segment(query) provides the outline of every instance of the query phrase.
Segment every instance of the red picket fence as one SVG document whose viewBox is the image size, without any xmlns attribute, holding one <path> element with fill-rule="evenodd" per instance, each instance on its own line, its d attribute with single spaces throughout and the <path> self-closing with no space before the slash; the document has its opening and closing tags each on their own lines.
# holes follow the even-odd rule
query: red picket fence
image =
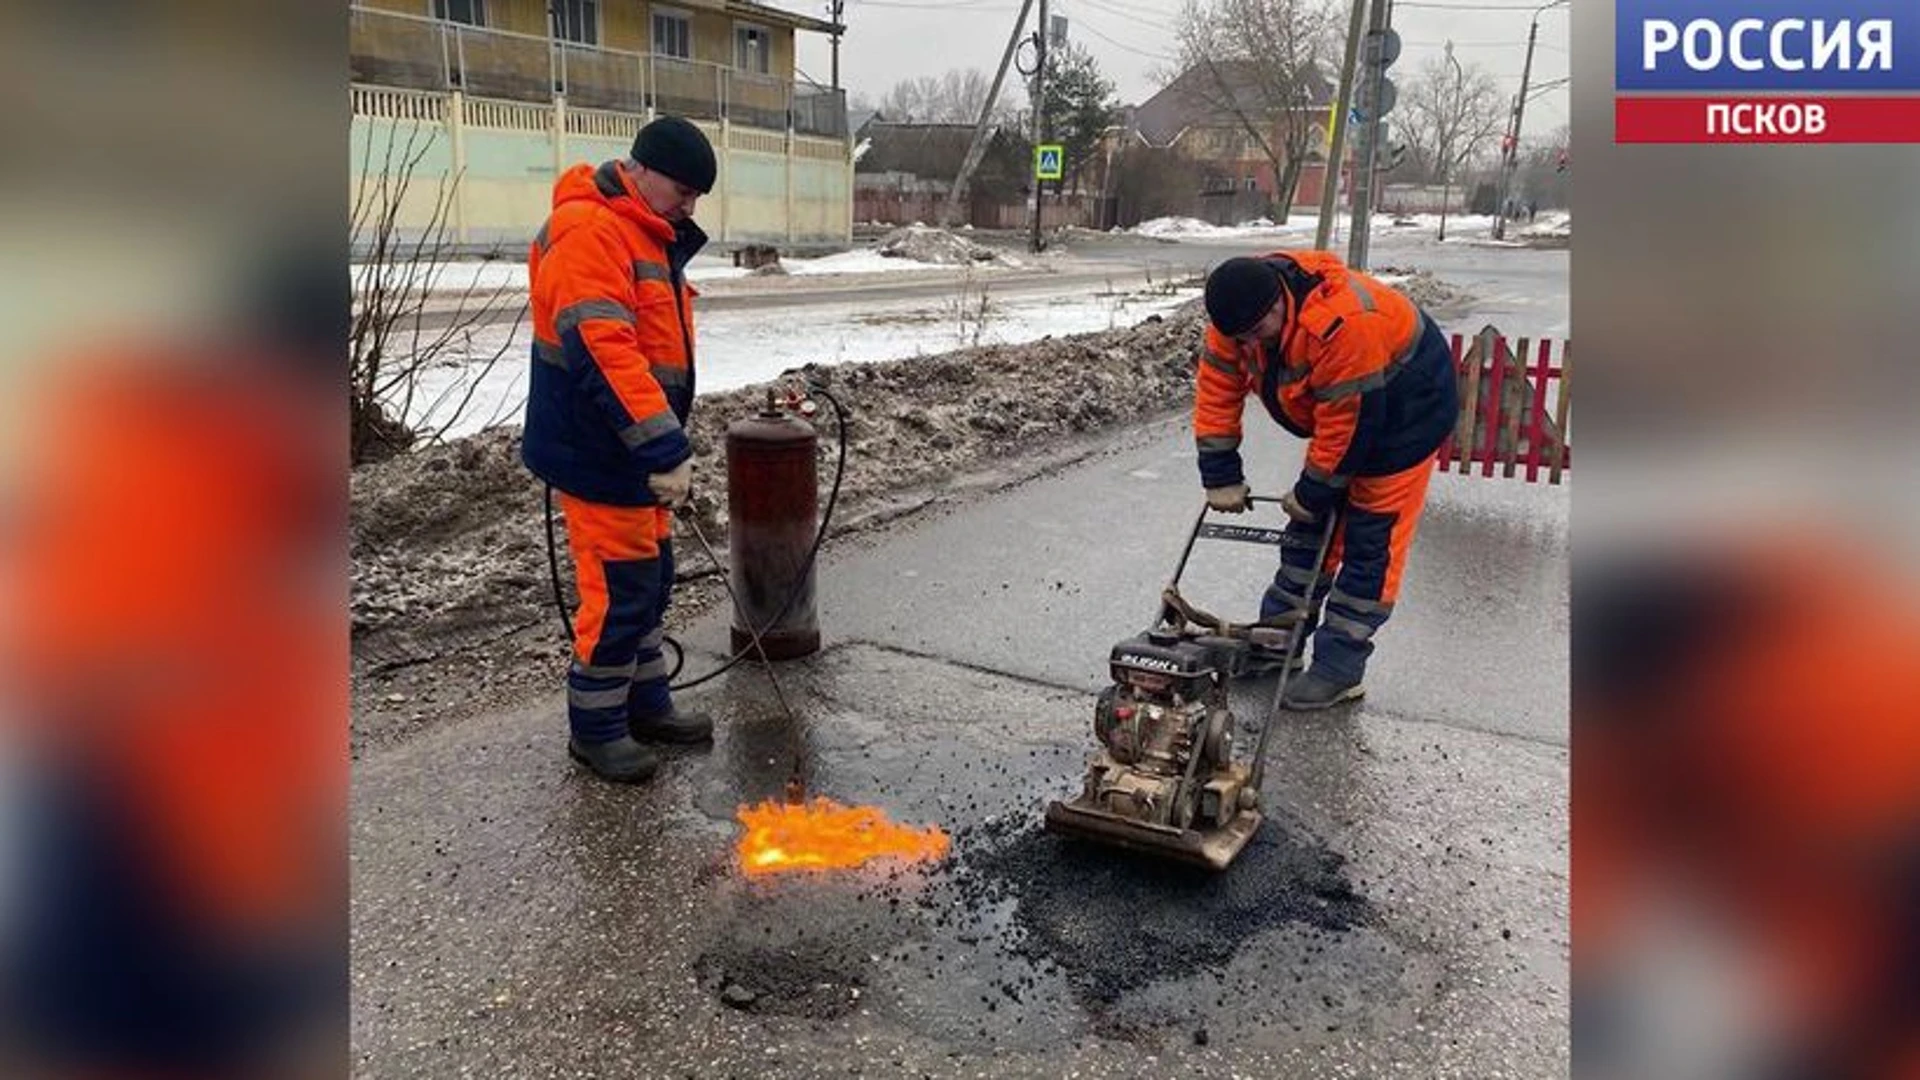
<svg viewBox="0 0 1920 1080">
<path fill-rule="evenodd" d="M 1490 325 L 1471 337 L 1452 334 L 1451 345 L 1461 392 L 1461 409 L 1454 436 L 1440 449 L 1438 469 L 1470 475 L 1478 465 L 1480 476 L 1493 477 L 1497 466 L 1504 478 L 1514 478 L 1524 469 L 1525 482 L 1537 482 L 1544 471 L 1549 484 L 1559 484 L 1571 463 L 1567 436 L 1570 407 L 1570 340 L 1556 340 L 1520 338 L 1514 343 Z"/>
</svg>

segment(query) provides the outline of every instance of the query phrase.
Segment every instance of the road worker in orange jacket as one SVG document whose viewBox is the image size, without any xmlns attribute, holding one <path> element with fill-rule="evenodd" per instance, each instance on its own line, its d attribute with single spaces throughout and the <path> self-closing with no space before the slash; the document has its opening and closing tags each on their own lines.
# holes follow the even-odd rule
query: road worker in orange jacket
<svg viewBox="0 0 1920 1080">
<path fill-rule="evenodd" d="M 1283 252 L 1227 260 L 1210 274 L 1204 291 L 1209 324 L 1197 374 L 1194 415 L 1199 469 L 1210 507 L 1227 513 L 1247 510 L 1250 498 L 1240 453 L 1244 398 L 1255 395 L 1278 424 L 1308 442 L 1304 467 L 1283 498 L 1291 532 L 1318 537 L 1330 513 L 1340 515 L 1315 596 L 1306 595 L 1315 557 L 1311 546 L 1283 548 L 1281 567 L 1260 601 L 1261 620 L 1277 624 L 1297 614 L 1314 644 L 1310 668 L 1303 651 L 1280 660 L 1305 673 L 1290 682 L 1284 705 L 1297 710 L 1323 708 L 1362 696 L 1364 668 L 1397 598 L 1439 447 L 1454 427 L 1460 403 L 1450 351 L 1438 325 L 1405 296 L 1324 251 Z"/>
<path fill-rule="evenodd" d="M 640 130 L 628 159 L 572 167 L 555 183 L 552 213 L 532 244 L 529 260 L 534 338 L 523 450 L 525 464 L 559 493 L 580 596 L 568 682 L 570 754 L 605 780 L 643 781 L 657 769 L 658 757 L 642 741 L 699 742 L 712 736 L 709 719 L 674 708 L 661 649 L 664 617 L 674 579 L 670 515 L 689 498 L 692 448 L 685 427 L 694 397 L 692 296 L 684 268 L 708 239 L 692 219 L 697 200 L 716 182 L 716 160 L 709 141 L 696 125 L 676 117 L 662 117 Z"/>
</svg>

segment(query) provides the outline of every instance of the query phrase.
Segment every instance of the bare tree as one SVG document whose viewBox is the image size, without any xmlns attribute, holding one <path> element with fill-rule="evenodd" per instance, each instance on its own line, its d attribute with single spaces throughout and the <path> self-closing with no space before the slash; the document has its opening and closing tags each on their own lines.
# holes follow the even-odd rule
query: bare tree
<svg viewBox="0 0 1920 1080">
<path fill-rule="evenodd" d="M 894 122 L 908 122 L 923 121 L 929 109 L 928 99 L 937 89 L 937 79 L 932 76 L 921 76 L 897 82 L 881 97 L 877 106 L 881 114 Z"/>
<path fill-rule="evenodd" d="M 1570 189 L 1570 172 L 1565 157 L 1570 144 L 1570 128 L 1563 124 L 1550 134 L 1541 138 L 1523 140 L 1521 145 L 1519 198 L 1531 206 L 1564 208 L 1569 205 Z"/>
<path fill-rule="evenodd" d="M 1411 157 L 1425 182 L 1454 183 L 1488 148 L 1496 146 L 1506 121 L 1506 104 L 1496 79 L 1478 64 L 1462 64 L 1450 55 L 1429 57 L 1408 84 L 1400 98 L 1398 129 L 1404 137 Z"/>
<path fill-rule="evenodd" d="M 462 285 L 443 288 L 456 247 L 451 218 L 460 175 L 442 173 L 430 195 L 424 224 L 412 231 L 399 224 L 411 191 L 417 200 L 426 179 L 419 171 L 440 129 L 426 121 L 387 123 L 367 123 L 362 166 L 350 214 L 350 249 L 356 262 L 349 342 L 351 453 L 355 465 L 401 453 L 421 441 L 437 441 L 469 414 L 480 386 L 510 349 L 528 309 L 516 283 L 505 280 L 485 287 L 476 273 Z"/>
<path fill-rule="evenodd" d="M 1188 0 L 1178 31 L 1179 75 L 1174 81 L 1189 104 L 1214 118 L 1222 134 L 1242 142 L 1266 160 L 1276 179 L 1271 217 L 1284 224 L 1325 106 L 1339 20 L 1328 0 Z"/>
<path fill-rule="evenodd" d="M 1127 228 L 1152 218 L 1187 213 L 1194 190 L 1201 188 L 1204 179 L 1203 166 L 1173 149 L 1126 144 L 1115 156 L 1103 180 L 1106 191 L 1117 200 L 1116 224 Z"/>
<path fill-rule="evenodd" d="M 940 76 L 924 75 L 898 82 L 881 98 L 878 108 L 882 115 L 895 122 L 941 123 L 975 123 L 991 91 L 992 77 L 978 69 L 953 69 Z M 992 122 L 999 126 L 1011 125 L 1018 116 L 1018 103 L 1004 90 L 995 106 Z"/>
</svg>

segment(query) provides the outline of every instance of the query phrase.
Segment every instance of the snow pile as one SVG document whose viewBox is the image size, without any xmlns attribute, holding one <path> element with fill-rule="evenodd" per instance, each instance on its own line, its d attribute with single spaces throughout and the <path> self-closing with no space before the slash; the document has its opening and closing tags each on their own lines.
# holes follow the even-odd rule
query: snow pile
<svg viewBox="0 0 1920 1080">
<path fill-rule="evenodd" d="M 940 252 L 940 257 L 921 259 L 909 254 L 892 254 L 875 247 L 842 252 L 817 258 L 783 260 L 790 273 L 800 275 L 880 273 L 926 270 L 949 265 L 956 261 L 965 264 L 967 259 L 950 260 L 945 252 Z M 993 254 L 989 251 L 976 259 L 982 262 L 993 259 Z M 926 242 L 922 250 L 935 247 L 939 242 Z"/>
<path fill-rule="evenodd" d="M 1474 299 L 1471 294 L 1437 277 L 1428 270 L 1393 267 L 1382 267 L 1368 272 L 1373 276 L 1393 287 L 1429 313 L 1442 317 L 1462 309 Z"/>
<path fill-rule="evenodd" d="M 1232 226 L 1218 226 L 1190 217 L 1167 217 L 1152 219 L 1125 231 L 1144 237 L 1165 240 L 1229 240 L 1287 238 L 1312 234 L 1317 227 L 1317 217 L 1312 214 L 1293 213 L 1284 225 L 1263 216 Z"/>
<path fill-rule="evenodd" d="M 1556 239 L 1570 239 L 1571 231 L 1571 214 L 1565 211 L 1547 211 L 1539 214 L 1535 221 L 1529 223 L 1519 230 L 1521 236 L 1527 238 Z"/>
<path fill-rule="evenodd" d="M 948 230 L 916 224 L 893 230 L 876 243 L 873 250 L 884 257 L 938 265 L 963 265 L 979 262 L 999 262 L 999 252 Z"/>
<path fill-rule="evenodd" d="M 1162 217 L 1143 222 L 1128 231 L 1137 235 L 1155 238 L 1178 238 L 1213 237 L 1231 233 L 1232 230 L 1189 217 Z"/>
</svg>

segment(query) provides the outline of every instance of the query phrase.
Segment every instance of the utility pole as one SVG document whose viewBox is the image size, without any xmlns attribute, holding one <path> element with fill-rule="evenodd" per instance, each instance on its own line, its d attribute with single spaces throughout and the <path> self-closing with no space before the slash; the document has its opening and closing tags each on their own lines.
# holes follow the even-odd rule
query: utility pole
<svg viewBox="0 0 1920 1080">
<path fill-rule="evenodd" d="M 831 22 L 835 28 L 831 38 L 831 90 L 840 90 L 840 48 L 844 0 L 830 0 Z"/>
<path fill-rule="evenodd" d="M 1369 91 L 1362 95 L 1363 122 L 1353 195 L 1353 207 L 1347 263 L 1363 271 L 1367 266 L 1378 137 L 1383 126 L 1382 118 L 1392 105 L 1391 83 L 1386 79 L 1385 68 L 1398 56 L 1398 39 L 1389 28 L 1388 0 L 1371 0 L 1369 41 L 1363 52 L 1366 63 L 1362 74 Z"/>
<path fill-rule="evenodd" d="M 1454 42 L 1448 38 L 1445 44 L 1445 57 L 1456 73 L 1456 91 L 1451 106 L 1442 118 L 1444 135 L 1439 141 L 1441 149 L 1439 155 L 1443 181 L 1443 194 L 1438 235 L 1438 240 L 1443 242 L 1446 238 L 1446 228 L 1454 152 L 1453 143 L 1463 122 L 1461 113 L 1464 84 L 1464 72 L 1454 55 Z"/>
<path fill-rule="evenodd" d="M 1500 189 L 1493 235 L 1495 239 L 1505 239 L 1506 212 L 1511 195 L 1512 180 L 1516 170 L 1520 135 L 1529 86 L 1531 65 L 1535 50 L 1540 15 L 1546 10 L 1564 4 L 1568 0 L 1553 0 L 1535 9 L 1530 29 L 1519 93 L 1516 97 L 1511 116 L 1511 125 L 1503 146 Z"/>
<path fill-rule="evenodd" d="M 1504 141 L 1499 194 L 1493 235 L 1495 239 L 1504 239 L 1508 204 L 1510 200 L 1512 179 L 1517 169 L 1518 146 L 1538 28 L 1538 13 L 1536 12 L 1530 31 L 1520 86 L 1511 114 L 1510 128 Z"/>
<path fill-rule="evenodd" d="M 944 228 L 951 227 L 966 196 L 968 184 L 972 173 L 977 167 L 988 141 L 989 123 L 1003 80 L 1017 50 L 1028 13 L 1035 0 L 1024 0 L 979 118 L 966 156 L 943 209 L 939 224 Z"/>
<path fill-rule="evenodd" d="M 1353 0 L 1344 61 L 1340 76 L 1331 125 L 1315 244 L 1315 250 L 1330 250 L 1334 219 L 1337 213 L 1338 196 L 1349 117 L 1352 110 L 1356 70 L 1369 0 Z"/>
<path fill-rule="evenodd" d="M 1047 0 L 1038 0 L 1038 14 L 1035 38 L 1037 46 L 1037 60 L 1034 77 L 1032 98 L 1033 118 L 1033 145 L 1037 148 L 1046 141 L 1044 94 L 1049 33 Z M 1032 180 L 1032 214 L 1030 250 L 1035 253 L 1042 251 L 1041 230 L 1041 181 L 1035 168 Z"/>
</svg>

